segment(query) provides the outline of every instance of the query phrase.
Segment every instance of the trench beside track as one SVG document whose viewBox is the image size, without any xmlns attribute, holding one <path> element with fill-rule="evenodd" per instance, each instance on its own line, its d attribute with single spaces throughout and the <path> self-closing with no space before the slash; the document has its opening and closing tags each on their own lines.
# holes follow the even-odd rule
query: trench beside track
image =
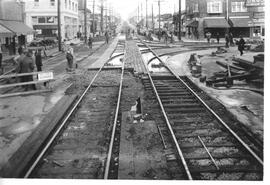
<svg viewBox="0 0 270 185">
<path fill-rule="evenodd" d="M 124 64 L 109 71 L 104 69 L 111 58 L 96 72 L 96 73 L 87 87 L 70 109 L 64 117 L 46 143 L 38 153 L 24 173 L 24 178 L 76 178 L 105 179 L 117 177 L 117 166 L 115 166 L 118 153 L 117 148 L 119 149 L 119 143 L 117 143 L 121 126 L 118 121 L 119 109 L 121 98 L 122 84 L 124 72 Z M 125 53 L 125 40 L 119 40 L 116 47 L 111 55 L 116 51 Z M 104 82 L 104 78 L 110 78 L 109 82 Z"/>
</svg>

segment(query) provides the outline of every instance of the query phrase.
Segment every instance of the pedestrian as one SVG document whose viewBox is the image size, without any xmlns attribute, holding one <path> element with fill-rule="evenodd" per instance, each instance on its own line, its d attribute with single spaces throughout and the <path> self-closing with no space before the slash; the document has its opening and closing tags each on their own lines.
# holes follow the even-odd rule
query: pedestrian
<svg viewBox="0 0 270 185">
<path fill-rule="evenodd" d="M 191 32 L 192 31 L 188 30 L 188 39 L 192 38 L 191 37 Z"/>
<path fill-rule="evenodd" d="M 92 41 L 93 43 L 91 35 L 89 35 L 88 44 L 89 48 L 92 49 Z"/>
<path fill-rule="evenodd" d="M 207 42 L 210 43 L 211 35 L 212 34 L 208 31 L 206 34 Z"/>
<path fill-rule="evenodd" d="M 109 42 L 109 35 L 107 30 L 105 33 L 106 44 L 110 43 Z"/>
<path fill-rule="evenodd" d="M 3 72 L 2 65 L 2 60 L 3 56 L 2 52 L 2 48 L 1 39 L 0 41 L 0 72 L 1 76 Z"/>
<path fill-rule="evenodd" d="M 218 45 L 219 44 L 220 38 L 220 36 L 218 32 L 217 33 L 216 37 L 217 41 Z"/>
<path fill-rule="evenodd" d="M 171 43 L 175 42 L 174 41 L 173 34 L 173 32 L 170 32 Z"/>
<path fill-rule="evenodd" d="M 245 41 L 241 35 L 240 38 L 240 39 L 238 43 L 238 49 L 240 52 L 240 56 L 244 55 L 243 54 L 244 47 L 245 45 Z"/>
<path fill-rule="evenodd" d="M 73 57 L 74 59 L 73 55 L 73 51 L 72 47 L 69 47 L 67 50 L 66 54 L 67 64 L 67 71 L 72 71 L 73 67 Z"/>
<path fill-rule="evenodd" d="M 164 41 L 167 46 L 168 39 L 168 36 L 167 31 L 164 31 Z"/>
<path fill-rule="evenodd" d="M 15 67 L 16 69 L 17 74 L 19 71 L 18 72 L 19 68 L 19 64 L 22 59 L 23 61 L 24 56 L 25 58 L 25 52 L 23 48 L 22 50 L 18 50 L 18 55 L 13 58 Z"/>
<path fill-rule="evenodd" d="M 41 51 L 42 50 L 38 49 L 35 54 L 35 62 L 37 69 L 37 71 L 42 71 L 42 65 L 43 67 L 42 60 Z"/>
<path fill-rule="evenodd" d="M 234 46 L 233 35 L 230 31 L 229 36 L 229 38 L 230 46 Z"/>
<path fill-rule="evenodd" d="M 225 47 L 228 48 L 229 48 L 229 36 L 226 32 L 225 36 L 225 40 L 226 44 Z"/>
<path fill-rule="evenodd" d="M 34 70 L 34 64 L 33 57 L 32 59 L 33 54 L 31 50 L 29 50 L 28 52 L 27 50 L 26 56 L 22 58 L 19 60 L 18 69 L 18 73 L 32 73 Z M 27 76 L 22 76 L 21 78 L 21 82 L 28 82 L 33 81 L 33 75 L 29 75 Z M 23 85 L 23 86 L 26 92 L 29 88 L 33 88 L 31 89 L 36 90 L 36 88 L 35 84 L 31 84 L 27 85 Z"/>
</svg>

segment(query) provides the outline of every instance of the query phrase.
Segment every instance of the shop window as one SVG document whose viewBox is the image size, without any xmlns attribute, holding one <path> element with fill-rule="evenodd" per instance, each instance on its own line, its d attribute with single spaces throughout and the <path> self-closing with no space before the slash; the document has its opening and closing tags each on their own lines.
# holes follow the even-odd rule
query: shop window
<svg viewBox="0 0 270 185">
<path fill-rule="evenodd" d="M 215 1 L 211 2 L 207 2 L 207 13 L 222 13 L 222 2 L 220 1 Z"/>
<path fill-rule="evenodd" d="M 38 18 L 35 16 L 33 16 L 32 18 L 32 22 L 33 26 L 34 24 L 38 24 Z"/>
<path fill-rule="evenodd" d="M 39 0 L 35 0 L 34 3 L 35 8 L 36 7 L 39 6 Z"/>
<path fill-rule="evenodd" d="M 45 23 L 46 22 L 45 17 L 38 17 L 38 23 Z"/>
<path fill-rule="evenodd" d="M 231 2 L 232 13 L 233 12 L 247 12 L 247 9 L 245 5 L 245 2 Z"/>
<path fill-rule="evenodd" d="M 47 17 L 47 23 L 55 23 L 55 17 Z"/>
<path fill-rule="evenodd" d="M 55 6 L 55 0 L 50 0 L 50 4 L 51 6 Z"/>
<path fill-rule="evenodd" d="M 197 3 L 193 4 L 193 12 L 199 12 L 199 5 L 200 4 Z"/>
</svg>

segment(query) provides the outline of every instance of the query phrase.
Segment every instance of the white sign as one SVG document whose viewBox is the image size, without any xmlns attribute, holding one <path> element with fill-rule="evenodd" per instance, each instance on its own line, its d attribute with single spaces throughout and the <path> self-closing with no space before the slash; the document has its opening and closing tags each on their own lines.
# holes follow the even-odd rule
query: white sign
<svg viewBox="0 0 270 185">
<path fill-rule="evenodd" d="M 41 72 L 43 73 L 38 73 L 38 81 L 48 80 L 52 80 L 53 78 L 53 72 Z"/>
</svg>

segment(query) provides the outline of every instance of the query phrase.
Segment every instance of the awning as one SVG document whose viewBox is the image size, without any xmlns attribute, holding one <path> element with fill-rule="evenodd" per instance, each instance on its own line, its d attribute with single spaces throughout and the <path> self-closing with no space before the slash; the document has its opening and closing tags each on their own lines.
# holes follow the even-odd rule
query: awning
<svg viewBox="0 0 270 185">
<path fill-rule="evenodd" d="M 58 29 L 57 25 L 33 25 L 33 29 L 36 29 L 34 30 L 39 29 Z"/>
<path fill-rule="evenodd" d="M 190 22 L 190 23 L 185 26 L 187 27 L 198 27 L 198 21 L 194 21 Z"/>
<path fill-rule="evenodd" d="M 249 25 L 249 21 L 251 21 L 251 19 L 247 18 L 230 18 L 230 20 L 233 28 L 234 27 L 251 27 Z"/>
<path fill-rule="evenodd" d="M 4 26 L 6 28 L 14 33 L 18 35 L 25 35 L 32 34 L 34 31 L 30 27 L 26 25 L 22 22 L 16 21 L 12 21 L 0 20 L 0 25 Z"/>
<path fill-rule="evenodd" d="M 204 22 L 204 27 L 207 28 L 228 28 L 230 27 L 228 23 L 224 17 L 224 19 L 222 18 L 214 18 L 216 19 L 212 18 L 214 19 L 205 19 Z"/>
<path fill-rule="evenodd" d="M 0 37 L 11 37 L 15 34 L 11 32 L 11 31 L 0 25 Z"/>
</svg>

